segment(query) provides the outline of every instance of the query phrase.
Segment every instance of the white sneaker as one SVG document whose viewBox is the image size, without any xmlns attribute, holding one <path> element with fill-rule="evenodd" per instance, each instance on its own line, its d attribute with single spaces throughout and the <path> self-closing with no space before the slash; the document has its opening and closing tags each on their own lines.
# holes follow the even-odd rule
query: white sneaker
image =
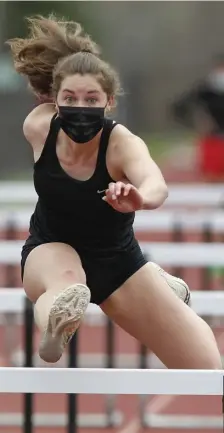
<svg viewBox="0 0 224 433">
<path fill-rule="evenodd" d="M 82 284 L 76 284 L 69 287 L 61 292 L 57 295 L 51 308 L 47 327 L 42 337 L 39 349 L 39 355 L 45 362 L 53 363 L 57 362 L 61 357 L 65 347 L 69 342 L 81 323 L 81 320 L 90 302 L 91 293 L 88 287 Z"/>
<path fill-rule="evenodd" d="M 190 290 L 188 286 L 185 281 L 181 279 L 171 275 L 164 270 L 157 264 L 153 262 L 149 263 L 154 266 L 159 272 L 161 276 L 165 279 L 169 286 L 179 298 L 183 301 L 188 305 L 190 305 L 191 297 Z"/>
</svg>

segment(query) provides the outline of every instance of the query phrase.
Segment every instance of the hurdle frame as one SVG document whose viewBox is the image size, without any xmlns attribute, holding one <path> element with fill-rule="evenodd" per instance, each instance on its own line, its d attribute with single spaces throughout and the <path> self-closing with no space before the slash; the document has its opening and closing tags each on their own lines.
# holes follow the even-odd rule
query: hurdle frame
<svg viewBox="0 0 224 433">
<path fill-rule="evenodd" d="M 32 407 L 32 398 L 29 393 L 24 395 L 24 404 L 27 404 L 24 416 L 24 421 L 22 419 L 22 415 L 14 414 L 10 419 L 10 426 L 17 425 L 21 426 L 23 422 L 24 429 L 24 433 L 32 433 L 32 428 L 36 426 L 65 426 L 67 421 L 67 427 L 74 433 L 76 427 L 89 427 L 94 424 L 100 424 L 102 427 L 102 422 L 96 414 L 84 424 L 84 419 L 77 414 L 76 407 L 72 407 L 72 397 L 74 394 L 69 394 L 68 401 L 70 408 L 67 419 L 64 415 L 45 415 L 33 414 Z M 26 361 L 25 365 L 29 368 L 32 363 L 32 341 L 33 307 L 31 303 L 27 298 L 23 289 L 15 288 L 2 288 L 0 291 L 0 313 L 6 309 L 10 312 L 23 310 L 25 304 L 24 318 L 26 322 L 25 337 L 26 348 L 28 346 L 26 353 Z M 207 314 L 212 310 L 218 314 L 224 309 L 224 293 L 220 292 L 192 292 L 192 308 L 201 314 Z M 152 427 L 152 423 L 157 428 L 162 421 L 158 420 L 154 415 L 144 414 L 143 423 L 146 427 Z M 99 314 L 103 317 L 105 317 L 104 313 L 95 305 L 88 306 L 89 314 Z M 121 415 L 115 413 L 116 419 L 113 419 L 113 426 L 122 421 Z M 221 418 L 213 419 L 211 427 L 220 426 Z M 1 425 L 8 426 L 9 424 L 4 415 L 0 417 Z M 108 426 L 108 420 L 105 416 L 104 426 Z M 146 365 L 142 364 L 140 370 L 147 369 Z M 71 345 L 71 348 L 73 358 L 75 354 Z M 70 366 L 74 366 L 75 358 L 74 358 Z M 202 301 L 206 295 L 206 302 Z M 211 417 L 208 417 L 208 425 Z M 173 421 L 169 417 L 168 422 Z M 33 417 L 33 424 L 30 423 Z M 168 419 L 164 416 L 164 421 Z M 174 428 L 178 425 L 175 423 Z M 144 357 L 141 361 L 145 361 Z M 90 370 L 87 367 L 86 371 Z M 203 425 L 205 424 L 203 418 Z M 112 398 L 116 396 L 112 395 Z M 196 420 L 198 426 L 198 420 Z"/>
<path fill-rule="evenodd" d="M 169 196 L 165 204 L 166 207 L 171 206 L 196 206 L 200 205 L 212 207 L 223 205 L 223 196 L 224 184 L 222 183 L 213 184 L 203 183 L 185 183 L 187 184 L 169 183 Z M 32 181 L 0 181 L 0 202 L 7 206 L 19 204 L 30 205 L 36 205 L 37 197 Z"/>
<path fill-rule="evenodd" d="M 224 396 L 223 381 L 224 370 L 174 369 L 135 369 L 81 368 L 74 369 L 66 368 L 31 368 L 23 367 L 19 368 L 7 367 L 0 367 L 0 389 L 2 393 L 39 393 L 48 394 L 50 389 L 52 394 L 73 394 L 74 392 L 78 394 L 123 395 L 181 395 L 190 396 L 194 395 L 199 396 Z"/>
<path fill-rule="evenodd" d="M 177 395 L 218 396 L 222 397 L 221 405 L 222 421 L 218 427 L 224 428 L 223 420 L 224 378 L 224 374 L 223 370 L 168 370 L 114 369 L 86 369 L 80 368 L 75 370 L 67 368 L 62 369 L 58 368 L 48 368 L 42 369 L 1 367 L 0 370 L 0 392 L 15 393 L 20 392 L 29 394 L 40 393 L 49 393 L 49 388 L 52 394 L 56 393 L 71 394 L 104 394 L 125 395 L 129 394 L 142 395 Z"/>
<path fill-rule="evenodd" d="M 67 415 L 49 413 L 43 414 L 33 413 L 33 393 L 24 393 L 23 398 L 23 404 L 24 410 L 23 414 L 17 413 L 10 414 L 10 418 L 5 415 L 0 413 L 0 426 L 5 427 L 15 426 L 23 428 L 23 433 L 33 433 L 34 427 L 66 427 L 68 433 L 76 433 L 77 427 L 90 428 L 99 428 L 116 427 L 122 424 L 123 418 L 122 413 L 114 409 L 115 396 L 109 396 L 110 404 L 106 405 L 105 413 L 89 414 L 78 414 L 77 407 L 77 395 L 72 393 L 67 394 L 67 400 L 68 410 Z M 25 294 L 24 289 L 14 288 L 1 288 L 0 295 L 8 305 L 8 310 L 9 314 L 23 312 L 24 322 L 24 333 L 23 337 L 25 349 L 25 354 L 24 367 L 29 369 L 33 368 L 33 331 L 34 327 L 33 306 Z M 68 368 L 77 368 L 77 351 L 78 331 L 71 341 L 68 350 L 69 355 L 68 360 Z M 4 301 L 0 306 L 0 314 L 5 310 Z M 93 306 L 92 311 L 96 311 Z"/>
<path fill-rule="evenodd" d="M 77 407 L 77 394 L 73 393 L 69 393 L 67 396 L 67 407 L 68 405 L 67 417 L 62 416 L 49 413 L 44 416 L 37 413 L 35 415 L 34 423 L 32 422 L 33 416 L 33 394 L 29 393 L 24 393 L 24 408 L 23 429 L 24 433 L 33 433 L 33 428 L 37 426 L 50 426 L 54 427 L 61 426 L 66 426 L 67 430 L 67 433 L 77 433 L 77 427 L 89 428 L 88 427 L 96 428 L 117 427 L 122 423 L 123 417 L 120 412 L 115 411 L 114 396 L 109 396 L 110 404 L 106 405 L 105 413 L 79 415 Z M 25 302 L 24 319 L 25 325 L 24 329 L 25 335 L 25 368 L 33 368 L 33 336 L 34 324 L 33 305 L 25 295 Z M 68 368 L 77 369 L 77 358 L 78 330 L 70 342 L 68 350 Z M 17 423 L 21 425 L 21 416 L 14 414 L 14 423 L 17 418 Z M 111 364 L 110 354 L 108 354 L 108 367 L 114 368 L 112 362 Z M 0 417 L 0 426 L 1 424 L 1 415 Z"/>
<path fill-rule="evenodd" d="M 114 396 L 110 396 L 107 400 L 106 410 L 107 422 L 98 424 L 97 427 L 111 427 L 119 424 L 118 420 L 119 416 L 117 417 L 113 409 L 115 405 L 115 401 Z M 147 427 L 160 427 L 159 421 L 155 419 L 155 416 L 149 415 L 144 412 L 144 403 L 145 399 L 141 397 L 140 410 L 142 424 Z M 107 334 L 110 338 L 107 338 L 107 355 L 108 353 L 107 364 L 107 368 L 113 368 L 113 363 L 110 357 L 113 357 L 113 325 L 110 329 L 110 324 L 108 321 L 108 327 Z M 173 224 L 173 242 L 182 242 L 183 231 L 180 223 L 177 218 Z M 205 223 L 203 227 L 203 236 L 207 243 L 212 241 L 211 236 L 211 231 L 209 225 Z M 140 351 L 140 362 L 141 368 L 146 368 L 146 355 L 147 351 L 143 346 Z M 68 399 L 69 413 L 73 413 L 73 419 L 76 413 L 70 409 L 75 405 L 76 395 L 69 394 Z M 203 287 L 209 290 L 209 283 L 205 268 L 203 273 L 204 279 Z M 180 267 L 181 266 L 173 268 L 173 273 L 178 276 L 181 276 Z M 12 276 L 12 272 L 13 263 L 8 265 L 8 274 Z M 169 424 L 172 420 L 171 418 L 167 421 L 168 427 L 175 427 L 175 423 Z M 198 427 L 198 420 L 197 418 L 192 426 L 192 428 Z M 9 227 L 13 234 L 13 217 Z M 72 423 L 74 426 L 74 421 L 72 421 L 72 414 L 68 423 L 70 423 L 70 430 Z M 217 423 L 217 419 L 214 419 L 214 424 L 210 427 L 216 428 Z M 24 398 L 28 402 L 30 397 L 26 394 Z M 7 236 L 7 240 L 13 240 L 13 236 Z M 58 422 L 61 424 L 66 422 L 58 418 Z M 70 347 L 72 351 L 73 340 Z M 26 433 L 30 433 L 32 432 L 27 430 Z M 69 431 L 74 433 L 74 429 Z M 186 417 L 184 420 L 186 426 Z M 83 424 L 80 420 L 80 423 L 83 427 Z M 175 414 L 175 418 L 179 417 Z M 42 419 L 41 423 L 45 422 Z M 179 424 L 179 426 L 184 427 L 184 426 Z M 220 418 L 218 421 L 218 426 L 219 424 Z M 37 418 L 36 422 L 38 422 Z M 176 425 L 178 425 L 177 421 Z"/>
<path fill-rule="evenodd" d="M 212 415 L 186 415 L 174 414 L 176 415 L 168 414 L 154 414 L 149 411 L 146 413 L 141 411 L 141 425 L 143 428 L 154 429 L 179 429 L 208 429 L 218 429 L 224 431 L 224 375 L 223 373 L 222 382 L 223 391 L 222 398 L 222 415 L 210 416 Z M 143 401 L 145 404 L 145 399 Z"/>
</svg>

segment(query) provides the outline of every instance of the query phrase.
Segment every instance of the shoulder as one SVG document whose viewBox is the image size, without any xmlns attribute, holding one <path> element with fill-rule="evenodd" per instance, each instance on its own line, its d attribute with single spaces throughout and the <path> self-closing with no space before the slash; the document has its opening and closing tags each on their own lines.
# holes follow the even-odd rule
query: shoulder
<svg viewBox="0 0 224 433">
<path fill-rule="evenodd" d="M 46 139 L 49 131 L 50 125 L 51 120 L 56 111 L 54 104 L 45 103 L 38 106 L 33 109 L 28 115 L 25 120 L 23 124 L 23 131 L 24 135 L 28 142 L 32 145 L 38 144 L 39 142 L 43 143 Z"/>
<path fill-rule="evenodd" d="M 130 156 L 139 152 L 144 152 L 149 153 L 148 148 L 143 140 L 138 136 L 131 132 L 128 128 L 123 125 L 118 123 L 111 132 L 110 143 L 111 152 L 119 157 L 125 155 Z"/>
</svg>

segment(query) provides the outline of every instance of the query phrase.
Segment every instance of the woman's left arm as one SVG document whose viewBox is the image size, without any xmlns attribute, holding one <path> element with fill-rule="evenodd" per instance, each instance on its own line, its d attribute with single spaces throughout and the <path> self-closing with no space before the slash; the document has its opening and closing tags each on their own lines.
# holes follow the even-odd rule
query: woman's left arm
<svg viewBox="0 0 224 433">
<path fill-rule="evenodd" d="M 143 209 L 155 209 L 161 206 L 168 196 L 168 189 L 160 169 L 151 157 L 148 149 L 143 140 L 136 136 L 131 134 L 127 134 L 123 141 L 123 143 L 118 146 L 119 150 L 119 164 L 125 176 L 133 186 L 137 188 L 143 199 Z"/>
</svg>

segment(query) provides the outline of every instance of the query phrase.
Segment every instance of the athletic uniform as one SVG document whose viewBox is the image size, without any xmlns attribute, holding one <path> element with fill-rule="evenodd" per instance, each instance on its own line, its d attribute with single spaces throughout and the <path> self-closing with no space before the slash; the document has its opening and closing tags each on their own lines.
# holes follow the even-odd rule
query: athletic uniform
<svg viewBox="0 0 224 433">
<path fill-rule="evenodd" d="M 34 186 L 39 198 L 30 222 L 30 234 L 22 250 L 21 268 L 23 277 L 25 262 L 30 252 L 38 245 L 51 242 L 63 242 L 73 247 L 79 255 L 87 278 L 87 285 L 91 292 L 91 303 L 100 304 L 105 300 L 130 277 L 147 262 L 134 235 L 133 228 L 135 213 L 121 213 L 115 210 L 101 199 L 110 182 L 115 182 L 109 175 L 106 164 L 106 154 L 111 132 L 116 125 L 114 121 L 105 118 L 101 136 L 96 166 L 94 173 L 91 178 L 85 181 L 76 180 L 69 176 L 62 168 L 56 154 L 56 141 L 61 126 L 60 119 L 56 114 L 52 119 L 48 136 L 40 158 L 34 165 Z"/>
</svg>

